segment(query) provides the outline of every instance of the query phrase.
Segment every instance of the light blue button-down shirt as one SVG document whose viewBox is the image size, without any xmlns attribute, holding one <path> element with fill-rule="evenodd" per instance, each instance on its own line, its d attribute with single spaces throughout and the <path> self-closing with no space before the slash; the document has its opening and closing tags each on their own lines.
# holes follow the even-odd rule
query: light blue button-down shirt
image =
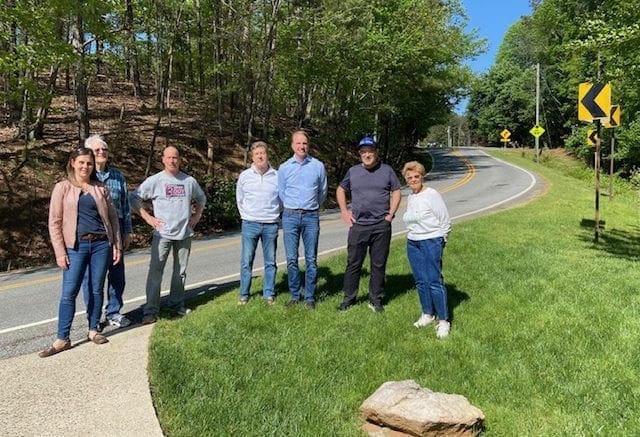
<svg viewBox="0 0 640 437">
<path fill-rule="evenodd" d="M 316 210 L 322 205 L 326 198 L 328 189 L 326 171 L 323 163 L 317 159 L 309 155 L 301 162 L 297 161 L 294 156 L 282 164 L 278 170 L 278 192 L 284 208 L 295 209 Z"/>
</svg>

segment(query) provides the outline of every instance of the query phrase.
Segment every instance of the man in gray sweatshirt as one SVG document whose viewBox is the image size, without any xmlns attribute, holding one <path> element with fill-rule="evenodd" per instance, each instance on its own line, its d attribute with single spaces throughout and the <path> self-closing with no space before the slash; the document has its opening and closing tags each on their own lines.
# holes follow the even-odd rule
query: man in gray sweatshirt
<svg viewBox="0 0 640 437">
<path fill-rule="evenodd" d="M 194 227 L 200 219 L 206 202 L 206 195 L 194 178 L 180 171 L 180 153 L 174 146 L 168 146 L 163 150 L 162 161 L 164 170 L 146 179 L 130 196 L 131 210 L 138 214 L 154 229 L 149 270 L 146 285 L 146 296 L 147 300 L 144 310 L 143 324 L 153 324 L 157 319 L 160 307 L 160 290 L 164 268 L 170 251 L 173 252 L 174 264 L 171 281 L 169 300 L 169 306 L 179 315 L 186 315 L 190 310 L 184 307 L 184 290 L 187 267 Z M 151 201 L 153 208 L 153 215 L 142 206 L 142 201 Z"/>
</svg>

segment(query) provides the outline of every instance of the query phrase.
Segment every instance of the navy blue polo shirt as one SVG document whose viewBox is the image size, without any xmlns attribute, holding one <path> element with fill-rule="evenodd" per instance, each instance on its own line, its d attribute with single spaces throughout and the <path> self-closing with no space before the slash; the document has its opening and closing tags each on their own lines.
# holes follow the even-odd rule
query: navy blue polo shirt
<svg viewBox="0 0 640 437">
<path fill-rule="evenodd" d="M 394 171 L 389 165 L 380 162 L 371 169 L 367 169 L 361 164 L 355 165 L 348 170 L 340 185 L 350 195 L 352 214 L 356 224 L 365 225 L 375 224 L 381 222 L 385 216 L 389 214 L 390 206 L 390 198 L 391 192 L 400 189 L 401 185 Z"/>
</svg>

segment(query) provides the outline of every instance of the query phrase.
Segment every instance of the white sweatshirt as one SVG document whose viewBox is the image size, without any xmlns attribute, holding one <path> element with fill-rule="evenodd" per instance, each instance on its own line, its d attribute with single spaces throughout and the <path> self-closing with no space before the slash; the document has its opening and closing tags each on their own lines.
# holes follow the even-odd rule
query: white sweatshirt
<svg viewBox="0 0 640 437">
<path fill-rule="evenodd" d="M 407 201 L 407 209 L 402 218 L 408 229 L 407 239 L 416 241 L 442 237 L 446 240 L 451 228 L 451 223 L 448 211 L 442 197 L 434 188 L 426 187 L 422 192 L 409 194 Z"/>
</svg>

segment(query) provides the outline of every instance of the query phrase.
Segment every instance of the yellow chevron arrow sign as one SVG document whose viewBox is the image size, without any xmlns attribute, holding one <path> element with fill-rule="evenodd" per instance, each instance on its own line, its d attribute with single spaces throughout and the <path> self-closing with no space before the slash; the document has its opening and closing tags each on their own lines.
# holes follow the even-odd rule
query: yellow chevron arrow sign
<svg viewBox="0 0 640 437">
<path fill-rule="evenodd" d="M 619 126 L 620 124 L 620 120 L 621 110 L 619 105 L 612 105 L 610 109 L 610 111 L 609 120 L 602 125 L 606 128 L 615 128 Z"/>
<path fill-rule="evenodd" d="M 608 82 L 607 84 L 586 82 L 579 84 L 578 97 L 578 119 L 581 121 L 592 122 L 597 119 L 599 120 L 608 118 L 611 105 L 611 86 Z"/>
</svg>

